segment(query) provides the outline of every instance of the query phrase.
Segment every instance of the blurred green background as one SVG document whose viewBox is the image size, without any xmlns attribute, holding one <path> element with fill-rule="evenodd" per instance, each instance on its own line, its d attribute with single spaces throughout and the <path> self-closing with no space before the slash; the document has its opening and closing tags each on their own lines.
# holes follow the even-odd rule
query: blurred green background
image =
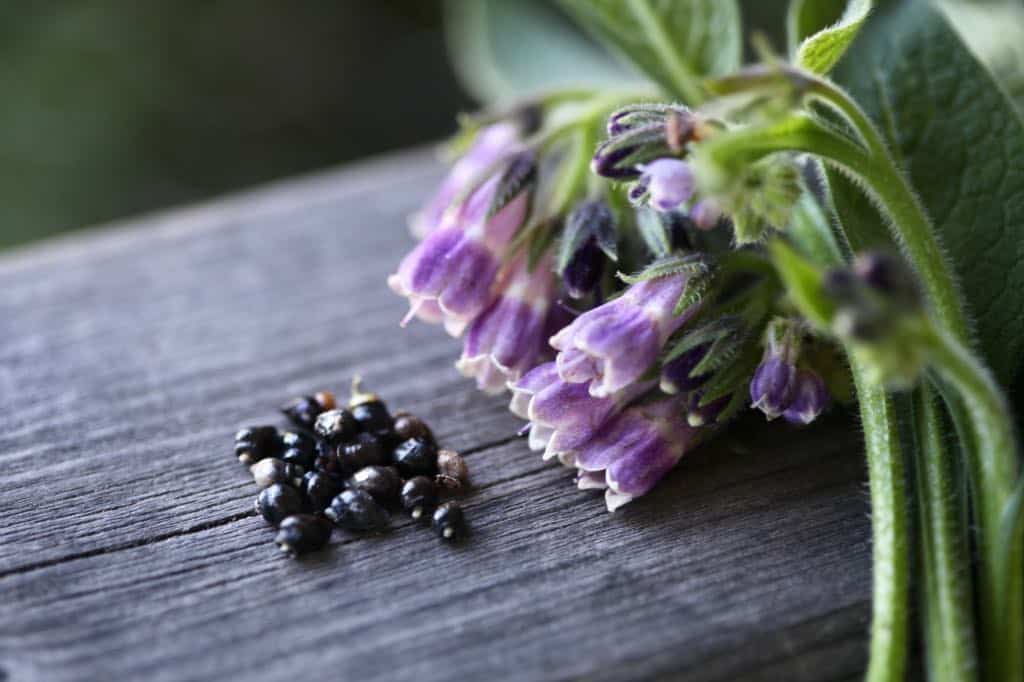
<svg viewBox="0 0 1024 682">
<path fill-rule="evenodd" d="M 0 1 L 0 248 L 128 215 L 208 197 L 253 184 L 439 138 L 454 130 L 453 115 L 472 106 L 470 95 L 460 86 L 446 54 L 441 0 L 303 0 L 296 2 L 262 0 Z M 781 32 L 783 0 L 754 0 L 743 3 L 748 21 Z M 459 70 L 463 77 L 475 64 L 462 63 Z M 509 36 L 529 46 L 529 35 Z M 524 0 L 505 0 L 520 9 Z"/>
</svg>

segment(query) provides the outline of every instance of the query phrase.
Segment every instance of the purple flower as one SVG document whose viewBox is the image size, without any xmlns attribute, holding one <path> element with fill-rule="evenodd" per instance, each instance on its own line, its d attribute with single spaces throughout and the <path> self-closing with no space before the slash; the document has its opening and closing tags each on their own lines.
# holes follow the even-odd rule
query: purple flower
<svg viewBox="0 0 1024 682">
<path fill-rule="evenodd" d="M 584 313 L 550 340 L 551 346 L 558 350 L 556 364 L 560 378 L 567 383 L 588 383 L 590 395 L 598 398 L 609 397 L 635 382 L 655 361 L 667 338 L 694 313 L 696 309 L 689 309 L 681 315 L 674 315 L 674 308 L 686 286 L 687 275 L 677 274 L 642 281 L 633 285 L 619 298 Z"/>
<path fill-rule="evenodd" d="M 628 402 L 651 387 L 651 383 L 638 384 L 612 397 L 598 398 L 591 396 L 584 384 L 565 383 L 559 376 L 555 363 L 549 362 L 533 368 L 517 382 L 508 384 L 513 393 L 509 409 L 519 417 L 530 420 L 529 447 L 536 451 L 544 451 L 544 458 L 549 459 L 557 456 L 564 461 L 571 456 L 574 450 L 592 438 L 597 431 Z"/>
<path fill-rule="evenodd" d="M 512 268 L 499 295 L 486 310 L 473 320 L 466 333 L 462 355 L 455 365 L 464 376 L 476 378 L 479 389 L 489 393 L 497 393 L 505 389 L 507 382 L 516 380 L 535 363 L 544 346 L 546 325 L 553 296 L 554 278 L 551 269 L 551 259 L 547 258 L 536 264 L 532 271 L 528 270 L 525 259 L 521 257 Z"/>
<path fill-rule="evenodd" d="M 441 225 L 402 260 L 397 272 L 387 279 L 392 290 L 410 300 L 410 311 L 403 321 L 403 326 L 415 316 L 432 323 L 441 318 L 450 334 L 457 337 L 472 320 L 488 306 L 493 296 L 493 288 L 501 260 L 513 235 L 525 218 L 529 202 L 529 190 L 525 189 L 493 215 L 489 215 L 491 204 L 502 178 L 498 174 L 485 182 L 459 206 L 447 213 Z"/>
<path fill-rule="evenodd" d="M 796 366 L 786 358 L 780 355 L 771 355 L 758 366 L 750 383 L 750 394 L 753 408 L 760 409 L 769 419 L 773 419 L 783 414 L 793 400 L 796 384 Z"/>
<path fill-rule="evenodd" d="M 505 121 L 489 126 L 481 130 L 466 153 L 456 161 L 431 200 L 413 218 L 410 228 L 415 237 L 422 238 L 440 226 L 444 214 L 459 194 L 479 179 L 481 174 L 517 147 L 520 137 L 520 127 L 513 122 Z"/>
<path fill-rule="evenodd" d="M 811 370 L 801 368 L 797 370 L 792 400 L 782 415 L 789 423 L 804 425 L 811 423 L 823 412 L 830 402 L 830 396 L 823 380 L 817 373 Z"/>
<path fill-rule="evenodd" d="M 723 215 L 722 211 L 717 202 L 712 199 L 703 199 L 695 203 L 688 214 L 690 218 L 698 229 L 706 231 L 714 229 L 719 223 Z"/>
<path fill-rule="evenodd" d="M 665 212 L 675 210 L 692 197 L 695 187 L 695 182 L 693 172 L 687 163 L 678 159 L 670 158 L 661 158 L 642 166 L 641 184 L 645 185 L 650 194 L 650 205 L 658 211 Z"/>
<path fill-rule="evenodd" d="M 605 497 L 608 510 L 612 511 L 651 490 L 662 477 L 674 467 L 684 453 L 696 443 L 700 431 L 690 426 L 681 417 L 681 401 L 674 398 L 627 409 L 602 427 L 598 433 L 576 451 L 572 462 L 579 472 L 577 484 L 580 488 L 606 488 Z"/>
</svg>

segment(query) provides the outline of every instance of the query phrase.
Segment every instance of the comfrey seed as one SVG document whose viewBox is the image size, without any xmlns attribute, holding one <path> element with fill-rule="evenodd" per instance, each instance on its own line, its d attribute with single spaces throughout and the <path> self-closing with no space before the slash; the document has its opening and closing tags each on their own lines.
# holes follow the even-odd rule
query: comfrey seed
<svg viewBox="0 0 1024 682">
<path fill-rule="evenodd" d="M 444 488 L 453 489 L 461 488 L 468 480 L 468 469 L 463 458 L 455 451 L 443 449 L 438 452 L 437 459 L 438 474 L 436 479 L 438 484 Z"/>
<path fill-rule="evenodd" d="M 282 551 L 292 556 L 296 556 L 321 549 L 328 543 L 331 532 L 331 526 L 325 518 L 307 514 L 297 514 L 286 517 L 280 524 L 275 540 Z"/>
<path fill-rule="evenodd" d="M 317 418 L 314 426 L 314 430 L 317 436 L 332 444 L 338 444 L 346 441 L 353 437 L 358 430 L 358 425 L 354 418 L 352 413 L 345 409 L 334 409 L 322 413 Z"/>
<path fill-rule="evenodd" d="M 463 510 L 460 505 L 455 502 L 449 501 L 439 506 L 433 514 L 432 526 L 440 539 L 453 543 L 465 535 L 465 523 Z"/>
<path fill-rule="evenodd" d="M 261 491 L 256 499 L 255 506 L 256 511 L 271 525 L 278 526 L 286 517 L 296 514 L 305 512 L 305 505 L 302 495 L 296 488 L 280 483 L 275 483 Z"/>
<path fill-rule="evenodd" d="M 324 411 L 335 409 L 337 405 L 335 396 L 332 392 L 324 390 L 318 392 L 313 396 L 315 401 L 319 404 Z"/>
<path fill-rule="evenodd" d="M 394 467 L 374 465 L 362 468 L 350 477 L 346 483 L 348 488 L 363 491 L 369 494 L 379 503 L 385 505 L 391 505 L 396 502 L 402 483 L 400 476 Z"/>
<path fill-rule="evenodd" d="M 351 407 L 351 413 L 362 431 L 372 434 L 380 438 L 391 438 L 395 432 L 392 418 L 384 403 L 380 401 L 369 401 Z"/>
<path fill-rule="evenodd" d="M 243 428 L 236 433 L 234 451 L 236 456 L 241 463 L 248 466 L 268 457 L 274 457 L 281 453 L 282 445 L 277 429 L 272 426 L 263 425 Z"/>
<path fill-rule="evenodd" d="M 284 450 L 280 458 L 286 462 L 300 466 L 307 470 L 313 468 L 316 456 L 315 441 L 309 436 L 303 433 L 289 431 L 283 433 L 281 437 Z"/>
<path fill-rule="evenodd" d="M 314 511 L 322 511 L 328 507 L 333 499 L 343 490 L 343 485 L 337 477 L 325 472 L 316 471 L 306 473 L 303 483 L 303 489 L 310 508 Z"/>
<path fill-rule="evenodd" d="M 416 476 L 406 481 L 401 490 L 401 503 L 403 508 L 413 519 L 418 520 L 422 518 L 433 510 L 437 504 L 438 500 L 437 488 L 433 480 L 425 476 Z"/>
<path fill-rule="evenodd" d="M 394 463 L 403 475 L 409 477 L 420 475 L 435 475 L 437 470 L 437 447 L 432 443 L 416 437 L 402 442 L 395 449 L 393 455 Z"/>
<path fill-rule="evenodd" d="M 302 486 L 304 473 L 303 468 L 276 458 L 266 458 L 249 467 L 257 486 L 261 489 L 265 488 L 276 483 L 285 483 L 298 488 Z"/>
<path fill-rule="evenodd" d="M 303 429 L 312 429 L 317 417 L 326 409 L 318 402 L 314 396 L 303 396 L 292 400 L 281 407 L 281 412 L 293 423 L 297 426 Z"/>
<path fill-rule="evenodd" d="M 338 456 L 342 470 L 349 473 L 357 471 L 368 466 L 388 464 L 387 453 L 379 438 L 369 433 L 358 433 L 352 441 L 338 448 Z"/>
<path fill-rule="evenodd" d="M 420 438 L 433 440 L 433 436 L 428 426 L 420 418 L 408 413 L 402 412 L 395 415 L 394 428 L 395 434 L 399 440 L 407 440 L 413 438 Z"/>
<path fill-rule="evenodd" d="M 387 527 L 389 520 L 387 512 L 370 494 L 364 491 L 348 489 L 336 496 L 324 513 L 334 524 L 344 529 L 359 532 L 366 531 L 382 530 Z"/>
</svg>

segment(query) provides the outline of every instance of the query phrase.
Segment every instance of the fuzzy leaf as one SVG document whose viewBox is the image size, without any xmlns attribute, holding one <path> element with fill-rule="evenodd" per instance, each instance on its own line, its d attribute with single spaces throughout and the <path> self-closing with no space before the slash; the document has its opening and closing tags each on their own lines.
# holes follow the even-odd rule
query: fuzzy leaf
<svg viewBox="0 0 1024 682">
<path fill-rule="evenodd" d="M 853 42 L 872 9 L 872 0 L 794 0 L 790 6 L 788 20 L 789 41 L 793 52 L 791 59 L 795 64 L 815 73 L 824 74 L 829 72 Z"/>
<path fill-rule="evenodd" d="M 637 228 L 647 248 L 655 258 L 662 258 L 668 256 L 672 250 L 672 236 L 670 232 L 670 227 L 663 219 L 661 214 L 651 209 L 639 209 L 637 213 Z"/>
<path fill-rule="evenodd" d="M 672 95 L 691 105 L 699 103 L 704 98 L 700 80 L 705 76 L 726 73 L 740 66 L 742 42 L 739 9 L 736 0 L 558 0 L 560 4 L 590 33 L 632 63 Z"/>
<path fill-rule="evenodd" d="M 913 0 L 878 9 L 834 74 L 879 126 L 933 219 L 953 264 L 977 326 L 978 337 L 989 364 L 1004 385 L 1010 385 L 1024 358 L 1024 203 L 1024 123 L 989 72 L 976 60 L 940 11 L 924 0 Z M 857 251 L 865 245 L 852 240 L 859 232 L 878 236 L 881 220 L 852 183 L 830 180 L 837 208 Z"/>
<path fill-rule="evenodd" d="M 821 328 L 828 329 L 835 314 L 835 306 L 823 288 L 823 272 L 806 260 L 781 239 L 773 239 L 769 245 L 773 261 L 791 299 L 803 315 L 811 322 Z"/>
</svg>

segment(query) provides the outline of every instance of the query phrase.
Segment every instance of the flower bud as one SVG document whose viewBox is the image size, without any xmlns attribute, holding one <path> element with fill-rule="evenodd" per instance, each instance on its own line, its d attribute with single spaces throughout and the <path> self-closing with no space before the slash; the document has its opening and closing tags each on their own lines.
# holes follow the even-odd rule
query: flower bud
<svg viewBox="0 0 1024 682">
<path fill-rule="evenodd" d="M 678 208 L 692 196 L 695 188 L 695 179 L 689 164 L 678 159 L 662 158 L 647 164 L 642 167 L 643 172 L 642 181 L 646 180 L 646 186 L 650 196 L 650 204 L 654 209 L 664 212 L 671 211 Z"/>
<path fill-rule="evenodd" d="M 569 295 L 574 298 L 581 298 L 596 289 L 600 282 L 606 257 L 616 257 L 616 234 L 613 214 L 603 201 L 587 201 L 579 204 L 568 216 L 559 257 L 559 269 Z"/>
<path fill-rule="evenodd" d="M 920 308 L 922 297 L 913 273 L 901 258 L 882 252 L 867 252 L 857 256 L 853 265 L 853 271 L 861 281 L 894 303 L 910 308 Z"/>
<path fill-rule="evenodd" d="M 761 363 L 756 370 L 750 384 L 750 395 L 753 407 L 761 410 L 770 419 L 774 419 L 783 414 L 793 400 L 795 390 L 796 367 L 784 358 L 777 356 L 772 356 Z"/>
<path fill-rule="evenodd" d="M 828 405 L 830 401 L 830 395 L 821 376 L 812 370 L 802 368 L 797 370 L 792 400 L 782 415 L 786 421 L 794 424 L 805 425 L 815 420 Z"/>
</svg>

